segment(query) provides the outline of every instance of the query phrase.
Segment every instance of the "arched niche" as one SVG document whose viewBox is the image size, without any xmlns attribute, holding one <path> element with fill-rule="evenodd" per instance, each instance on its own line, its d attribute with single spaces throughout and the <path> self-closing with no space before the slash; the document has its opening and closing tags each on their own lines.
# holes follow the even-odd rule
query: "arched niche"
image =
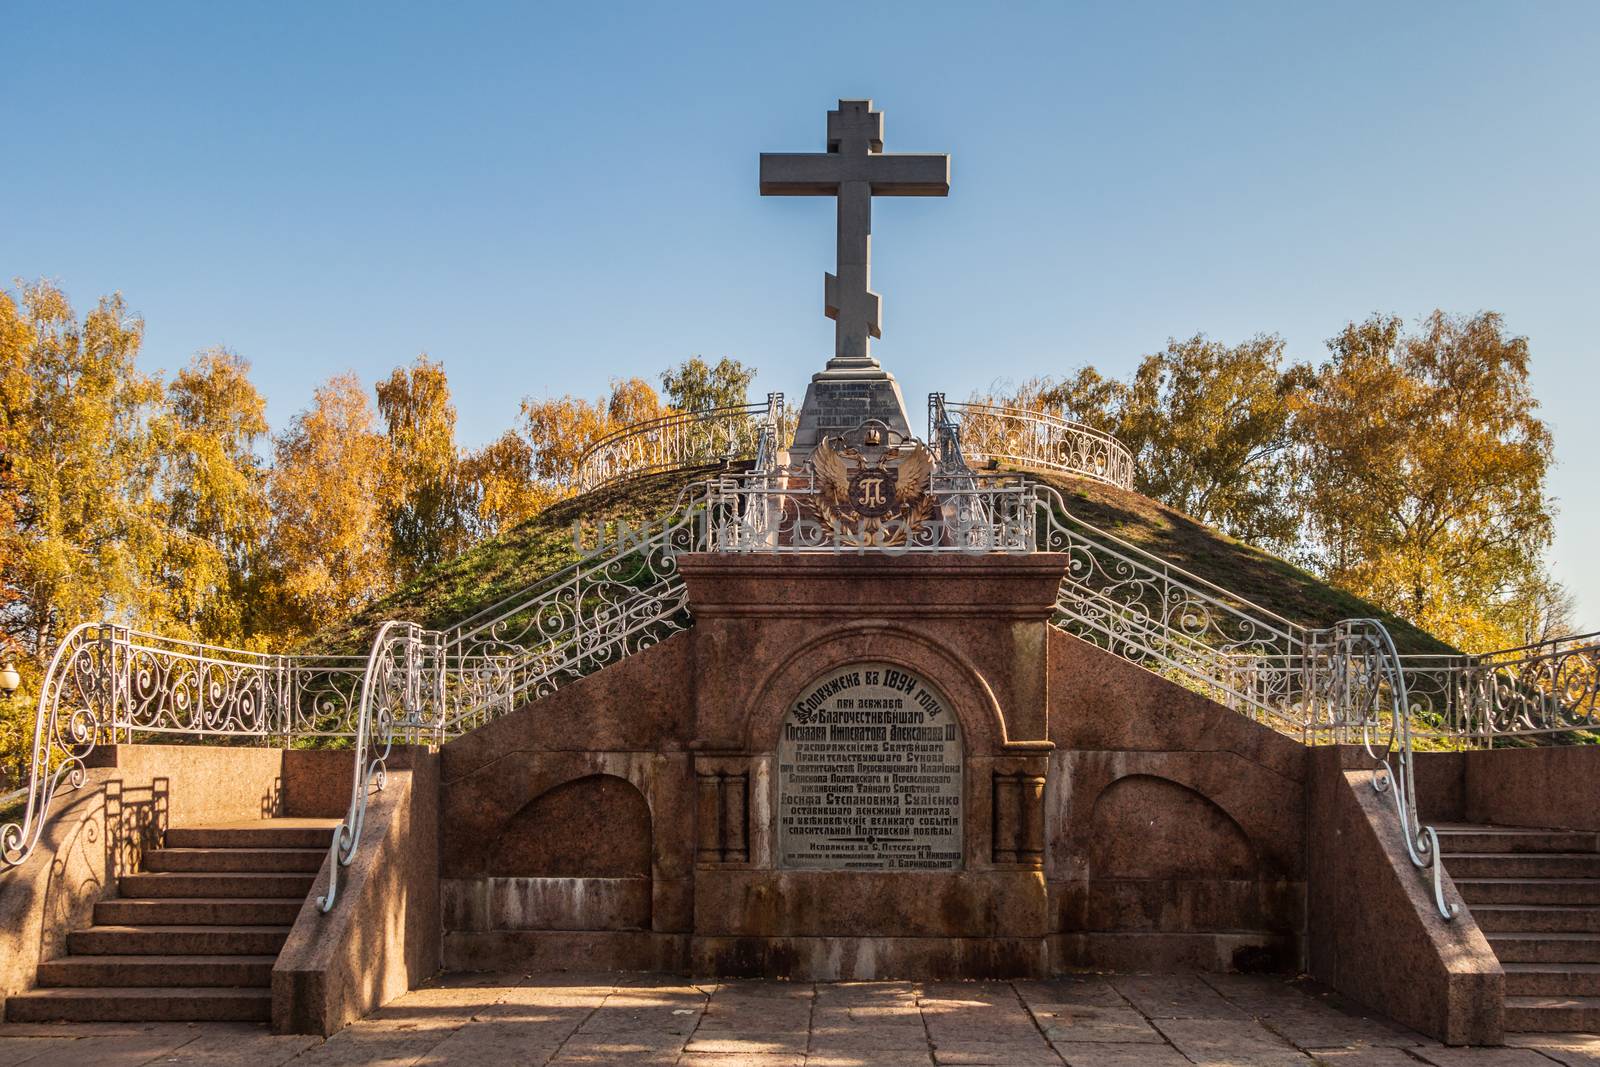
<svg viewBox="0 0 1600 1067">
<path fill-rule="evenodd" d="M 557 878 L 650 878 L 653 826 L 646 797 L 628 780 L 608 774 L 595 774 L 564 782 L 540 794 L 508 819 L 490 851 L 488 873 L 492 877 Z"/>
<path fill-rule="evenodd" d="M 1115 780 L 1097 796 L 1092 812 L 1088 848 L 1088 866 L 1091 877 L 1107 879 L 1247 879 L 1256 877 L 1260 863 L 1248 835 L 1235 819 L 1202 793 L 1170 779 L 1148 774 L 1133 774 Z"/>
</svg>

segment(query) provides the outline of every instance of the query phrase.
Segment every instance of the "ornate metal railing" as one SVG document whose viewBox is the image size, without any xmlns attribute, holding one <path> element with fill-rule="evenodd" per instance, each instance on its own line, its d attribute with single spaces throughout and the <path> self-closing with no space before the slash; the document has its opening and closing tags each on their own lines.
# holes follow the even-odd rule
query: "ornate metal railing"
<svg viewBox="0 0 1600 1067">
<path fill-rule="evenodd" d="M 1600 633 L 1587 633 L 1474 656 L 1459 669 L 1451 727 L 1456 736 L 1481 744 L 1490 744 L 1495 737 L 1544 735 L 1600 730 Z"/>
<path fill-rule="evenodd" d="M 349 811 L 333 842 L 335 867 L 349 865 L 360 844 L 368 794 L 381 785 L 394 740 L 439 740 L 462 733 L 688 627 L 690 610 L 675 558 L 683 552 L 1063 552 L 1069 564 L 1057 598 L 1056 625 L 1309 742 L 1361 740 L 1375 760 L 1374 787 L 1392 792 L 1411 858 L 1439 884 L 1431 832 L 1417 822 L 1411 771 L 1414 720 L 1439 724 L 1438 732 L 1467 739 L 1595 726 L 1596 634 L 1478 657 L 1398 657 L 1379 622 L 1356 619 L 1329 630 L 1309 630 L 1073 516 L 1057 490 L 1021 475 L 976 475 L 961 462 L 939 464 L 915 523 L 861 526 L 830 519 L 818 496 L 827 490 L 810 472 L 778 469 L 768 461 L 750 473 L 721 475 L 688 486 L 665 517 L 638 527 L 616 527 L 582 545 L 578 562 L 440 633 L 397 622 L 383 624 L 365 658 L 276 656 L 177 641 L 109 624 L 79 626 L 57 650 L 41 693 L 23 821 L 0 829 L 4 867 L 21 863 L 36 846 L 52 796 L 84 782 L 85 758 L 101 741 L 223 736 L 285 743 L 306 736 L 352 738 L 357 769 Z M 940 422 L 960 461 L 959 425 L 945 416 Z M 337 869 L 324 908 L 338 897 Z"/>
<path fill-rule="evenodd" d="M 1350 619 L 1324 630 L 1311 631 L 1306 674 L 1311 732 L 1345 744 L 1357 737 L 1372 765 L 1372 785 L 1377 793 L 1389 795 L 1409 860 L 1430 882 L 1436 908 L 1447 922 L 1456 916 L 1456 907 L 1446 902 L 1437 833 L 1433 827 L 1422 824 L 1417 811 L 1414 773 L 1413 716 L 1404 667 L 1387 628 L 1376 619 Z"/>
<path fill-rule="evenodd" d="M 83 624 L 71 630 L 52 656 L 36 714 L 31 767 L 22 822 L 0 826 L 0 870 L 18 866 L 30 856 L 39 841 L 52 800 L 63 782 L 69 790 L 81 787 L 86 779 L 86 760 L 101 737 L 99 710 L 106 687 L 106 652 L 99 624 Z"/>
<path fill-rule="evenodd" d="M 658 642 L 689 625 L 684 585 L 676 572 L 677 553 L 700 550 L 704 542 L 703 490 L 699 484 L 685 490 L 667 519 L 622 532 L 618 541 L 601 543 L 573 565 L 474 614 L 444 633 L 447 667 L 445 734 L 452 735 L 472 728 L 528 700 L 546 696 L 564 684 Z"/>
<path fill-rule="evenodd" d="M 1055 488 L 1030 482 L 1035 495 L 1040 549 L 1068 555 L 1067 571 L 1057 596 L 1057 625 L 1127 659 L 1176 676 L 1219 702 L 1303 734 L 1306 729 L 1304 679 L 1309 630 L 1074 516 Z"/>
<path fill-rule="evenodd" d="M 940 440 L 940 430 L 932 418 L 936 399 L 939 415 L 958 429 L 960 450 L 967 462 L 976 466 L 998 463 L 1063 472 L 1099 481 L 1123 489 L 1134 490 L 1136 466 L 1133 454 L 1112 435 L 1086 425 L 1038 411 L 987 404 L 946 402 L 942 394 L 930 395 L 930 440 Z"/>
<path fill-rule="evenodd" d="M 574 487 L 580 493 L 617 481 L 637 476 L 755 458 L 770 463 L 780 445 L 783 426 L 783 393 L 769 393 L 766 402 L 716 409 L 674 413 L 621 428 L 593 443 L 579 458 Z"/>
<path fill-rule="evenodd" d="M 83 784 L 87 758 L 100 743 L 179 738 L 249 738 L 287 745 L 307 737 L 351 737 L 356 731 L 356 697 L 365 674 L 362 656 L 280 656 L 169 638 L 110 623 L 87 623 L 74 628 L 58 647 L 45 674 L 38 702 L 23 821 L 0 828 L 0 868 L 21 864 L 36 846 L 51 800 L 64 782 L 71 789 Z"/>
<path fill-rule="evenodd" d="M 391 621 L 383 623 L 375 636 L 362 676 L 354 742 L 354 770 L 351 799 L 345 818 L 334 831 L 330 851 L 330 879 L 327 892 L 317 900 L 321 911 L 330 912 L 337 900 L 340 870 L 353 862 L 360 845 L 370 793 L 384 789 L 388 761 L 397 738 L 411 744 L 441 740 L 445 703 L 445 658 L 443 654 L 443 635 L 409 622 Z"/>
</svg>

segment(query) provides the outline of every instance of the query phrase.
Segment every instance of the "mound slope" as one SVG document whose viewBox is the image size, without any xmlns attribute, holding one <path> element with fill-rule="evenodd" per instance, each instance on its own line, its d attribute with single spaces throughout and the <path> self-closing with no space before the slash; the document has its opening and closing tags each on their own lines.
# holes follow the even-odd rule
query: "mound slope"
<svg viewBox="0 0 1600 1067">
<path fill-rule="evenodd" d="M 312 645 L 318 651 L 362 651 L 379 621 L 396 618 L 414 621 L 431 628 L 446 628 L 479 610 L 536 583 L 578 560 L 573 540 L 574 523 L 621 519 L 637 523 L 670 513 L 686 486 L 716 471 L 712 468 L 641 477 L 560 502 L 500 537 L 480 545 L 379 600 L 343 624 L 319 635 Z M 1309 627 L 1326 626 L 1345 618 L 1374 617 L 1386 622 L 1401 653 L 1450 653 L 1456 650 L 1418 628 L 1272 554 L 1229 537 L 1184 514 L 1141 495 L 1083 479 L 1053 473 L 1029 472 L 1058 490 L 1070 511 L 1082 520 L 1283 617 Z"/>
</svg>

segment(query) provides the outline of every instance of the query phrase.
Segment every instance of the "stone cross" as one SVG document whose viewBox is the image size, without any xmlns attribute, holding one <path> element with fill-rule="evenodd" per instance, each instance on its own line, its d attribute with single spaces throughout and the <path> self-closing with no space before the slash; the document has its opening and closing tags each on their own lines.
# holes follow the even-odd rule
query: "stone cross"
<svg viewBox="0 0 1600 1067">
<path fill-rule="evenodd" d="M 837 196 L 837 274 L 825 275 L 825 314 L 836 321 L 835 357 L 827 363 L 830 370 L 858 370 L 878 367 L 870 352 L 870 339 L 881 337 L 881 298 L 870 290 L 871 197 L 876 196 L 947 196 L 949 189 L 949 155 L 882 154 L 882 113 L 872 110 L 871 100 L 840 100 L 838 109 L 827 113 L 827 153 L 797 154 L 762 153 L 760 159 L 760 194 Z"/>
</svg>

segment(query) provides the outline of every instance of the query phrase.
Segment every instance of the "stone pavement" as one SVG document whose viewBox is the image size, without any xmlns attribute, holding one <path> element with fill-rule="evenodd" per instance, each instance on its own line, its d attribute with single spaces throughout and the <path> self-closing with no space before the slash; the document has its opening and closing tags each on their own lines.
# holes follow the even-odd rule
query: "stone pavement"
<svg viewBox="0 0 1600 1067">
<path fill-rule="evenodd" d="M 380 1064 L 390 1067 L 488 1063 L 526 1065 L 632 1064 L 695 1067 L 888 1067 L 949 1064 L 1006 1065 L 1270 1067 L 1321 1064 L 1331 1067 L 1528 1067 L 1600 1065 L 1598 1035 L 1518 1035 L 1510 1048 L 1451 1049 L 1345 1004 L 1311 984 L 1278 978 L 1235 976 L 1095 976 L 1047 981 L 805 984 L 772 982 L 693 983 L 661 975 L 453 975 L 412 992 L 328 1040 L 271 1034 L 262 1026 L 238 1024 L 152 1024 L 0 1025 L 0 1067 L 126 1067 L 169 1063 L 256 1067 Z"/>
</svg>

